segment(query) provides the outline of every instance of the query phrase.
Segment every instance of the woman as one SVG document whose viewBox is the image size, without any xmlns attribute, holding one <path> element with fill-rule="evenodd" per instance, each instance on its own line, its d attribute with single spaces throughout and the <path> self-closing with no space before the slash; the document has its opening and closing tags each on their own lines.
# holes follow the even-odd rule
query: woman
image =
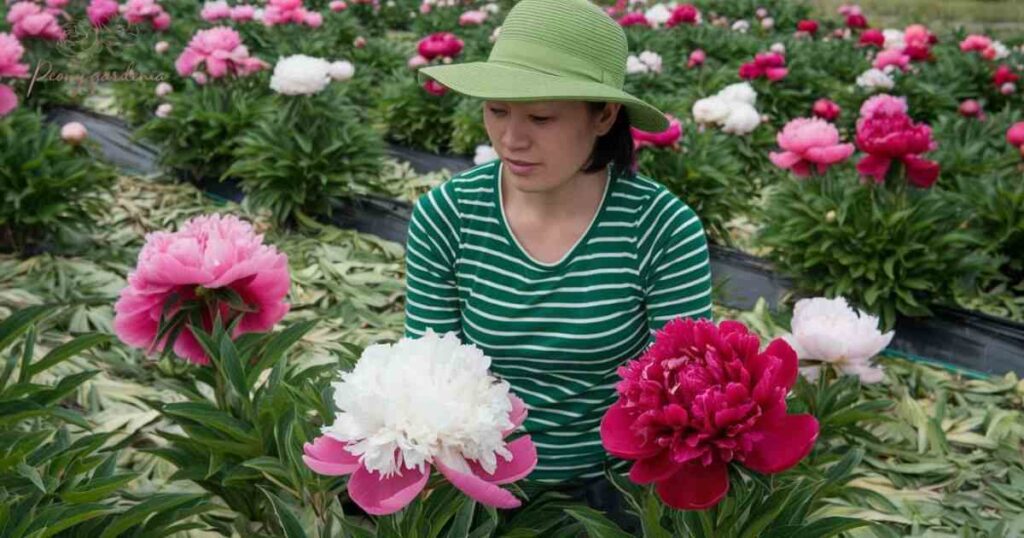
<svg viewBox="0 0 1024 538">
<path fill-rule="evenodd" d="M 426 67 L 419 71 L 454 91 L 482 99 L 485 128 L 499 159 L 457 174 L 417 200 L 408 232 L 406 337 L 419 337 L 429 328 L 439 333 L 455 331 L 465 343 L 474 343 L 493 359 L 492 370 L 507 380 L 530 409 L 525 426 L 538 447 L 539 461 L 529 480 L 576 488 L 576 494 L 624 519 L 602 474 L 608 459 L 598 434 L 601 417 L 616 398 L 617 367 L 642 353 L 658 330 L 672 317 L 711 317 L 711 279 L 705 233 L 696 214 L 660 183 L 633 172 L 634 148 L 629 127 L 658 132 L 669 127 L 663 112 L 622 91 L 627 54 L 625 32 L 604 11 L 584 0 L 523 0 L 510 11 L 487 61 Z"/>
</svg>

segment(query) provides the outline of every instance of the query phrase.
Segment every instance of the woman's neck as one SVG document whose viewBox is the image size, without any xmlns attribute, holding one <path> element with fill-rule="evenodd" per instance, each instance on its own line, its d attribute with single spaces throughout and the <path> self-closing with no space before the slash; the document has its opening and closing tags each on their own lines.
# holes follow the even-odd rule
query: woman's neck
<svg viewBox="0 0 1024 538">
<path fill-rule="evenodd" d="M 520 221 L 554 223 L 570 221 L 581 218 L 588 219 L 592 218 L 602 201 L 608 176 L 607 169 L 592 173 L 578 172 L 574 177 L 555 189 L 540 191 L 521 190 L 512 186 L 511 182 L 503 180 L 501 185 L 504 208 L 507 214 L 514 214 Z"/>
</svg>

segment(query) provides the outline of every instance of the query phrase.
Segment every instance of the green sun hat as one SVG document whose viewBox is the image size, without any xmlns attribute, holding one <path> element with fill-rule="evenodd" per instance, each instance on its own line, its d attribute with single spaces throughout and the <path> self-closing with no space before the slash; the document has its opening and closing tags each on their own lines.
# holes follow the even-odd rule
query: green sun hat
<svg viewBox="0 0 1024 538">
<path fill-rule="evenodd" d="M 429 66 L 418 69 L 418 79 L 430 78 L 456 92 L 475 98 L 506 101 L 571 100 L 613 102 L 620 103 L 628 110 L 632 126 L 643 131 L 660 132 L 668 128 L 669 122 L 661 111 L 649 104 L 623 91 L 628 51 L 626 36 L 621 26 L 600 8 L 586 0 L 522 0 L 509 11 L 487 61 Z"/>
</svg>

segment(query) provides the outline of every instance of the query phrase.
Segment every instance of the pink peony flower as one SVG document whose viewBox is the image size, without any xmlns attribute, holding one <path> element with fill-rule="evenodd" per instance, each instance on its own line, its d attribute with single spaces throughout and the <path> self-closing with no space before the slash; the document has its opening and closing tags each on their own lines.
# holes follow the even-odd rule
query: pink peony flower
<svg viewBox="0 0 1024 538">
<path fill-rule="evenodd" d="M 873 29 L 869 29 L 862 32 L 859 41 L 859 46 L 873 46 L 879 48 L 883 48 L 885 43 L 885 38 L 883 33 L 881 30 Z"/>
<path fill-rule="evenodd" d="M 58 22 L 54 14 L 46 11 L 41 6 L 29 1 L 21 1 L 11 5 L 6 18 L 7 22 L 11 23 L 13 35 L 18 39 L 35 38 L 53 41 L 63 41 L 67 36 Z"/>
<path fill-rule="evenodd" d="M 981 105 L 977 100 L 972 99 L 968 99 L 961 102 L 958 108 L 959 114 L 965 117 L 974 118 L 981 118 L 984 116 Z"/>
<path fill-rule="evenodd" d="M 307 18 L 309 13 L 305 8 L 302 0 L 268 0 L 266 7 L 264 11 L 263 21 L 266 26 L 271 26 L 290 23 L 299 24 L 308 24 Z"/>
<path fill-rule="evenodd" d="M 1007 130 L 1006 139 L 1009 144 L 1015 147 L 1024 147 L 1024 121 L 1021 121 L 1014 124 Z"/>
<path fill-rule="evenodd" d="M 423 88 L 428 92 L 436 96 L 442 96 L 446 94 L 448 90 L 445 86 L 432 79 L 430 79 L 423 84 Z"/>
<path fill-rule="evenodd" d="M 938 163 L 921 158 L 920 154 L 936 149 L 937 145 L 932 138 L 931 129 L 928 125 L 914 123 L 907 113 L 905 100 L 895 98 L 883 94 L 870 99 L 862 106 L 861 115 L 857 122 L 856 142 L 858 147 L 867 154 L 856 166 L 861 175 L 873 177 L 876 183 L 883 183 L 893 159 L 901 160 L 906 168 L 907 178 L 910 183 L 921 188 L 929 188 L 938 178 L 940 171 Z"/>
<path fill-rule="evenodd" d="M 862 13 L 862 11 L 859 5 L 847 4 L 843 4 L 837 8 L 837 12 L 841 15 L 847 16 L 854 15 L 858 15 Z"/>
<path fill-rule="evenodd" d="M 781 54 L 773 52 L 759 53 L 755 55 L 755 60 L 741 65 L 739 72 L 739 76 L 744 79 L 750 80 L 762 77 L 774 82 L 785 78 L 789 71 L 785 66 L 785 57 Z"/>
<path fill-rule="evenodd" d="M 666 27 L 674 27 L 681 24 L 696 25 L 701 22 L 701 14 L 697 7 L 691 4 L 680 4 L 672 11 L 669 19 L 666 23 Z"/>
<path fill-rule="evenodd" d="M 992 40 L 987 36 L 975 34 L 971 34 L 966 37 L 959 45 L 961 51 L 966 52 L 982 52 L 989 48 L 992 44 Z"/>
<path fill-rule="evenodd" d="M 339 0 L 332 0 L 329 4 L 329 9 L 333 12 L 337 12 L 344 11 L 348 6 L 345 1 Z"/>
<path fill-rule="evenodd" d="M 803 32 L 807 34 L 814 35 L 816 34 L 819 28 L 819 23 L 814 20 L 800 20 L 797 25 L 797 29 L 799 32 Z"/>
<path fill-rule="evenodd" d="M 0 118 L 8 114 L 16 108 L 18 104 L 18 97 L 10 86 L 4 84 L 0 84 Z"/>
<path fill-rule="evenodd" d="M 439 57 L 446 57 L 453 58 L 460 54 L 464 46 L 464 42 L 452 33 L 446 32 L 439 32 L 430 35 L 420 40 L 417 48 L 419 55 L 429 60 Z"/>
<path fill-rule="evenodd" d="M 231 8 L 230 17 L 233 21 L 240 22 L 250 21 L 255 18 L 256 8 L 252 5 L 238 5 Z"/>
<path fill-rule="evenodd" d="M 15 37 L 6 33 L 0 33 L 0 77 L 23 78 L 28 77 L 29 65 L 20 62 L 24 53 L 24 49 L 19 40 Z"/>
<path fill-rule="evenodd" d="M 464 12 L 460 16 L 458 22 L 460 26 L 474 26 L 483 24 L 486 20 L 488 16 L 488 12 L 481 10 L 472 10 Z"/>
<path fill-rule="evenodd" d="M 891 65 L 899 68 L 901 70 L 905 72 L 912 58 L 904 53 L 902 49 L 888 49 L 878 53 L 873 63 L 874 68 L 882 70 Z"/>
<path fill-rule="evenodd" d="M 60 132 L 61 138 L 70 145 L 78 145 L 87 138 L 88 132 L 85 126 L 79 122 L 70 122 L 63 125 Z"/>
<path fill-rule="evenodd" d="M 124 17 L 129 24 L 139 24 L 145 22 L 149 22 L 152 28 L 157 31 L 165 31 L 170 25 L 171 19 L 169 15 L 156 0 L 129 0 L 120 8 L 124 15 Z"/>
<path fill-rule="evenodd" d="M 231 17 L 232 10 L 225 0 L 219 0 L 214 2 L 207 2 L 203 7 L 200 14 L 201 18 L 207 22 L 214 22 L 218 20 Z"/>
<path fill-rule="evenodd" d="M 322 14 L 318 12 L 307 12 L 303 22 L 308 26 L 312 28 L 317 28 L 322 26 L 323 20 Z"/>
<path fill-rule="evenodd" d="M 168 320 L 183 308 L 192 308 L 202 303 L 198 311 L 205 331 L 212 329 L 213 311 L 220 312 L 226 327 L 237 317 L 241 317 L 232 337 L 246 333 L 268 331 L 288 312 L 289 306 L 285 299 L 291 285 L 287 257 L 272 246 L 263 244 L 263 236 L 254 232 L 250 224 L 232 215 L 206 215 L 190 219 L 176 232 L 157 232 L 148 234 L 135 268 L 115 305 L 114 329 L 118 337 L 128 345 L 149 350 L 172 348 L 178 356 L 197 364 L 208 364 L 209 359 L 194 336 L 195 327 L 190 319 L 185 321 L 185 327 L 174 342 L 156 341 L 158 325 L 165 308 Z M 246 309 L 240 310 L 224 301 L 213 299 L 222 288 L 229 289 L 242 298 Z"/>
<path fill-rule="evenodd" d="M 841 112 L 840 106 L 836 103 L 826 98 L 819 99 L 813 104 L 812 111 L 814 115 L 828 121 L 833 121 L 838 118 Z"/>
<path fill-rule="evenodd" d="M 846 27 L 853 29 L 864 29 L 868 27 L 868 22 L 865 16 L 859 13 L 857 14 L 851 14 L 846 16 Z"/>
<path fill-rule="evenodd" d="M 268 67 L 267 63 L 255 57 L 250 57 L 247 48 L 242 44 L 240 35 L 233 29 L 223 26 L 197 31 L 174 64 L 180 76 L 191 76 L 203 63 L 209 76 L 217 78 L 230 74 L 245 76 Z"/>
<path fill-rule="evenodd" d="M 666 114 L 666 117 L 669 121 L 669 127 L 665 130 L 657 133 L 644 131 L 631 127 L 631 132 L 634 142 L 634 148 L 638 149 L 646 146 L 678 148 L 679 142 L 682 136 L 682 129 L 680 121 L 672 115 Z"/>
<path fill-rule="evenodd" d="M 930 32 L 924 25 L 916 24 L 907 27 L 904 32 L 904 41 L 907 46 L 925 47 L 929 47 L 937 42 L 937 37 Z"/>
<path fill-rule="evenodd" d="M 691 52 L 688 58 L 687 67 L 692 68 L 703 65 L 706 60 L 706 53 L 701 49 L 696 49 Z"/>
<path fill-rule="evenodd" d="M 407 65 L 410 69 L 416 69 L 426 65 L 430 62 L 427 59 L 417 54 L 408 60 Z"/>
<path fill-rule="evenodd" d="M 724 321 L 717 325 L 709 321 L 678 318 L 669 321 L 657 334 L 654 342 L 642 356 L 617 370 L 622 379 L 616 386 L 619 397 L 602 419 L 600 430 L 603 446 L 613 456 L 635 461 L 629 473 L 631 481 L 641 484 L 655 483 L 658 495 L 668 506 L 683 510 L 704 510 L 722 501 L 729 489 L 728 464 L 734 461 L 758 473 L 777 473 L 791 468 L 811 452 L 819 432 L 818 421 L 810 414 L 791 415 L 786 412 L 786 397 L 796 380 L 799 365 L 795 351 L 781 338 L 774 340 L 761 352 L 759 338 L 737 321 Z"/>
<path fill-rule="evenodd" d="M 91 0 L 86 12 L 92 26 L 97 27 L 105 26 L 117 16 L 119 12 L 119 6 L 116 0 Z"/>
<path fill-rule="evenodd" d="M 639 12 L 632 12 L 625 15 L 618 19 L 619 25 L 624 27 L 633 26 L 641 26 L 650 27 L 650 24 L 643 13 Z"/>
<path fill-rule="evenodd" d="M 777 135 L 777 142 L 784 152 L 771 152 L 769 156 L 771 161 L 780 168 L 790 170 L 798 177 L 808 177 L 811 172 L 811 166 L 815 164 L 818 174 L 824 174 L 830 166 L 849 158 L 855 150 L 853 144 L 841 144 L 838 131 L 835 126 L 822 119 L 797 118 L 789 122 Z"/>
</svg>

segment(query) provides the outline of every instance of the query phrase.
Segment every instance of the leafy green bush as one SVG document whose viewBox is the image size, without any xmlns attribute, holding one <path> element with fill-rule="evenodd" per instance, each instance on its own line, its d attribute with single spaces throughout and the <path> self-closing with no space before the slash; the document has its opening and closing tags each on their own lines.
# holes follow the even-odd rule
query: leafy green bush
<svg viewBox="0 0 1024 538">
<path fill-rule="evenodd" d="M 0 120 L 0 138 L 6 142 L 0 147 L 0 235 L 0 251 L 24 252 L 54 238 L 58 232 L 82 229 L 91 223 L 96 211 L 100 210 L 99 195 L 111 187 L 116 176 L 111 168 L 92 157 L 84 147 L 71 145 L 61 139 L 59 126 L 46 124 L 40 114 L 28 109 L 18 109 Z"/>
<path fill-rule="evenodd" d="M 388 138 L 393 142 L 437 153 L 448 153 L 452 151 L 453 123 L 452 112 L 464 98 L 451 90 L 440 96 L 432 95 L 415 82 L 414 77 L 408 73 L 394 77 L 382 86 L 373 112 L 376 120 L 386 126 Z"/>
<path fill-rule="evenodd" d="M 234 154 L 237 159 L 225 173 L 238 178 L 252 205 L 270 209 L 277 220 L 282 223 L 300 213 L 307 215 L 330 215 L 332 201 L 356 194 L 380 193 L 376 186 L 383 168 L 383 143 L 378 133 L 360 118 L 359 110 L 346 98 L 339 84 L 332 84 L 315 96 L 277 96 L 281 105 L 241 136 Z"/>
<path fill-rule="evenodd" d="M 482 101 L 478 99 L 463 99 L 457 106 L 452 115 L 453 130 L 452 135 L 451 148 L 453 153 L 469 155 L 473 155 L 478 145 L 490 143 L 482 117 Z"/>
<path fill-rule="evenodd" d="M 958 287 L 974 287 L 978 278 L 992 272 L 991 258 L 983 252 L 985 241 L 978 231 L 966 226 L 971 216 L 970 209 L 960 196 L 937 189 L 920 190 L 909 187 L 898 172 L 891 171 L 885 185 L 865 184 L 853 173 L 832 171 L 826 176 L 805 180 L 786 179 L 771 187 L 763 214 L 764 227 L 760 235 L 761 244 L 772 249 L 769 256 L 782 271 L 793 276 L 800 290 L 819 295 L 845 297 L 858 307 L 880 316 L 887 330 L 893 327 L 897 314 L 912 316 L 930 315 L 930 306 L 950 301 Z"/>
</svg>

